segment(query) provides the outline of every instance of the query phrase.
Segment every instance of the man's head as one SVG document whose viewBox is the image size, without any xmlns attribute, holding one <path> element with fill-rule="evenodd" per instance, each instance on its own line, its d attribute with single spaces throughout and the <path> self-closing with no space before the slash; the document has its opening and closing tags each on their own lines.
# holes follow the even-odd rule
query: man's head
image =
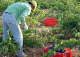
<svg viewBox="0 0 80 57">
<path fill-rule="evenodd" d="M 36 11 L 35 10 L 37 6 L 37 3 L 34 1 L 29 1 L 31 2 L 27 2 L 31 5 L 32 11 Z"/>
</svg>

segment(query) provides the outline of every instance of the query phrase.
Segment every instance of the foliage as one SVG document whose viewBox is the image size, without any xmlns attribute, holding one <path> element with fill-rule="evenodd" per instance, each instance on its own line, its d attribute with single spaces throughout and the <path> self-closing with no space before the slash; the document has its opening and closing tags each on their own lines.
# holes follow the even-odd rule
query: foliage
<svg viewBox="0 0 80 57">
<path fill-rule="evenodd" d="M 65 6 L 69 6 L 67 8 L 67 10 L 61 10 L 61 13 L 54 14 L 51 16 L 56 16 L 54 17 L 58 19 L 58 26 L 57 24 L 56 29 L 52 29 L 54 28 L 53 26 L 51 31 L 53 31 L 54 33 L 54 31 L 58 33 L 58 36 L 60 34 L 64 34 L 64 39 L 66 37 L 71 38 L 70 37 L 75 37 L 75 34 L 79 32 L 80 31 L 79 26 L 80 28 L 79 22 L 80 24 L 79 20 L 80 22 L 80 10 L 79 12 L 80 7 L 77 2 L 76 0 L 75 1 L 69 0 L 69 1 L 70 2 L 66 2 L 65 4 L 63 2 L 64 5 L 67 3 L 69 4 Z M 59 12 L 60 9 L 59 8 L 57 12 Z M 52 9 L 51 13 L 53 11 Z M 68 1 L 68 0 L 65 0 L 67 1 Z M 59 3 L 58 2 L 58 4 L 59 4 Z M 53 7 L 53 9 L 54 9 L 54 8 Z M 78 36 L 78 38 L 79 38 L 79 37 Z M 68 37 L 68 36 L 69 36 L 69 37 Z"/>
<path fill-rule="evenodd" d="M 36 19 L 44 19 L 44 18 L 49 16 L 49 14 L 46 14 L 44 10 L 36 9 L 36 11 L 35 12 L 31 12 L 31 14 L 30 15 L 26 17 L 26 23 L 30 26 L 34 26 L 42 24 Z"/>
<path fill-rule="evenodd" d="M 15 54 L 13 55 L 17 54 L 17 50 L 21 49 L 20 48 L 16 41 L 14 41 L 14 39 L 7 38 L 3 40 L 2 41 L 0 44 L 0 53 L 1 55 L 1 51 L 4 55 L 9 54 Z"/>
<path fill-rule="evenodd" d="M 66 34 L 64 35 L 70 34 L 71 36 L 69 37 L 74 37 L 75 33 L 80 32 L 80 27 L 79 22 L 80 24 L 79 20 L 80 22 L 80 18 L 79 14 L 75 14 L 71 12 L 67 11 L 65 12 L 63 12 L 56 15 L 57 19 L 58 17 L 59 22 L 57 23 L 60 25 L 56 26 L 59 28 L 56 30 L 59 34 Z"/>
<path fill-rule="evenodd" d="M 40 31 L 36 30 L 32 28 L 33 29 L 26 30 L 28 31 L 23 31 L 23 37 L 24 35 L 23 41 L 24 47 L 23 45 L 24 48 L 29 47 L 33 48 L 36 47 L 37 48 L 44 47 L 43 43 L 41 39 L 41 35 L 40 37 L 39 33 L 40 35 Z"/>
<path fill-rule="evenodd" d="M 1 24 L 0 25 L 0 35 L 4 34 L 3 33 L 3 28 Z"/>
<path fill-rule="evenodd" d="M 14 1 L 12 0 L 0 0 L 0 12 L 3 12 L 9 5 L 14 3 Z"/>
<path fill-rule="evenodd" d="M 54 53 L 55 55 L 55 50 L 66 47 L 72 49 L 72 47 L 74 47 L 78 46 L 79 50 L 80 49 L 79 45 L 80 46 L 79 42 L 80 36 L 79 38 L 80 32 L 80 28 L 79 30 L 80 27 L 79 22 L 80 24 L 79 20 L 80 22 L 80 9 L 79 11 L 80 7 L 76 0 L 72 1 L 73 0 L 65 0 L 67 1 L 59 0 L 60 1 L 53 0 L 56 1 L 54 5 L 56 6 L 51 10 L 53 11 L 51 11 L 52 15 L 53 16 L 55 16 L 58 20 L 58 24 L 56 26 L 52 27 L 53 28 L 49 31 L 52 33 L 57 32 L 57 35 L 54 35 L 54 37 L 61 40 L 61 43 L 59 42 L 57 47 L 51 50 L 47 53 L 42 56 L 44 57 L 49 56 L 53 54 Z M 57 13 L 60 9 L 61 13 L 58 13 L 54 15 L 55 14 L 53 13 L 52 13 L 53 12 L 55 11 L 53 10 L 57 10 Z M 66 40 L 66 38 L 69 39 L 70 38 L 70 39 L 71 40 Z M 71 38 L 75 38 L 73 39 L 71 39 Z M 60 5 L 62 6 L 59 6 Z M 55 28 L 57 29 L 54 29 Z"/>
<path fill-rule="evenodd" d="M 51 31 L 47 32 L 48 31 L 42 32 L 38 30 L 36 30 L 32 28 L 28 29 L 30 30 L 24 31 L 23 32 L 23 37 L 24 35 L 23 40 L 23 42 L 24 46 L 23 46 L 25 50 L 27 47 L 32 47 L 32 48 L 36 47 L 37 48 L 44 47 L 43 42 L 51 42 L 56 44 L 56 47 L 55 45 L 54 49 L 51 50 L 47 53 L 42 56 L 43 57 L 47 57 L 53 54 L 53 53 L 56 54 L 55 50 L 57 50 L 61 48 L 63 49 L 65 47 L 72 49 L 72 47 L 77 47 L 77 45 L 80 50 L 80 35 L 79 37 L 80 33 L 80 21 L 79 23 L 80 19 L 80 0 L 35 0 L 38 4 L 38 6 L 35 12 L 31 12 L 31 14 L 30 15 L 26 17 L 26 22 L 30 27 L 34 26 L 35 27 L 36 25 L 40 25 L 41 23 L 36 19 L 44 19 L 50 16 L 50 17 L 54 18 L 53 17 L 57 18 L 58 22 L 58 24 L 50 29 L 50 30 Z M 2 11 L 3 12 L 6 8 L 7 7 L 11 4 L 15 2 L 25 2 L 26 0 L 9 0 L 11 1 L 5 0 L 1 0 L 0 3 L 0 8 L 1 6 L 0 11 Z M 15 49 L 14 46 L 15 44 L 11 42 L 13 40 L 6 39 L 10 41 L 8 43 L 7 41 L 7 45 L 9 46 L 3 45 L 4 43 L 6 44 L 6 42 L 1 40 L 2 35 L 0 38 L 0 43 L 1 41 L 0 45 L 6 47 L 5 51 L 8 52 L 9 50 L 8 47 L 10 46 L 14 49 Z M 42 9 L 49 9 L 52 11 L 50 12 L 48 13 L 50 14 L 46 14 L 44 10 Z M 0 25 L 0 36 L 2 32 L 2 25 Z M 10 32 L 10 37 L 13 38 L 11 31 Z M 11 50 L 9 51 L 11 52 L 13 51 Z M 13 52 L 16 53 L 16 51 Z M 30 0 L 27 0 L 28 1 Z M 58 13 L 55 13 L 56 12 Z M 54 29 L 55 28 L 57 29 Z"/>
<path fill-rule="evenodd" d="M 31 47 L 32 48 L 36 47 L 37 48 L 44 47 L 44 45 L 39 34 L 40 34 L 40 31 L 34 29 L 30 29 L 26 31 L 23 31 L 23 37 L 24 35 L 23 40 L 23 47 L 25 50 L 26 51 L 27 51 L 27 47 Z M 10 35 L 9 38 L 4 39 L 6 40 L 2 40 L 2 36 L 0 39 L 1 43 L 0 41 L 0 53 L 3 49 L 4 50 L 3 54 L 5 55 L 5 54 L 9 55 L 7 54 L 15 54 L 13 55 L 17 54 L 17 49 L 18 51 L 19 47 L 17 43 L 14 39 L 12 34 L 10 30 L 9 35 Z M 5 49 L 5 47 L 6 47 L 6 48 Z M 14 51 L 13 52 L 13 50 L 14 50 Z"/>
</svg>

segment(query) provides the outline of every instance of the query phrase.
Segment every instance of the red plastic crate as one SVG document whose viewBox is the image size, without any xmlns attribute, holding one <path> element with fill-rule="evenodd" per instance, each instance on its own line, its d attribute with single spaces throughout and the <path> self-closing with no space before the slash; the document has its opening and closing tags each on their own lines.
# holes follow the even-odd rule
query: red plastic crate
<svg viewBox="0 0 80 57">
<path fill-rule="evenodd" d="M 55 26 L 58 22 L 56 18 L 51 18 L 49 19 L 45 19 L 45 25 L 48 26 Z"/>
<path fill-rule="evenodd" d="M 67 50 L 66 51 L 65 53 L 58 53 L 57 51 L 55 56 L 54 55 L 54 54 L 51 56 L 55 57 L 72 57 L 72 50 L 71 50 L 68 48 L 63 48 Z M 44 47 L 44 54 L 48 52 L 49 50 L 47 46 L 45 49 Z M 51 47 L 50 45 L 49 47 Z"/>
</svg>

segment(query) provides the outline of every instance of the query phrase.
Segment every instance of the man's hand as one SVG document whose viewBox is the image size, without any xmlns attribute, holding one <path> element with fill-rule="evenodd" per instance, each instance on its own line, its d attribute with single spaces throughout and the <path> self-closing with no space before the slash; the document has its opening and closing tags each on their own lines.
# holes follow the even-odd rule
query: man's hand
<svg viewBox="0 0 80 57">
<path fill-rule="evenodd" d="M 24 30 L 28 30 L 28 26 L 26 25 L 24 25 Z"/>
</svg>

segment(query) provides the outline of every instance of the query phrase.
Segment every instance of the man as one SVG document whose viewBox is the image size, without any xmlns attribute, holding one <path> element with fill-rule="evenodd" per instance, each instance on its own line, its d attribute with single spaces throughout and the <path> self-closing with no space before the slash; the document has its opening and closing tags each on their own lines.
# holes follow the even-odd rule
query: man
<svg viewBox="0 0 80 57">
<path fill-rule="evenodd" d="M 4 35 L 3 33 L 3 41 L 4 39 L 9 37 L 9 29 L 10 29 L 12 33 L 15 40 L 15 42 L 16 40 L 20 47 L 20 50 L 18 50 L 18 55 L 16 56 L 21 57 L 25 57 L 25 54 L 23 52 L 23 37 L 22 32 L 19 25 L 21 22 L 23 25 L 23 26 L 25 29 L 26 31 L 28 29 L 28 25 L 27 27 L 25 20 L 25 16 L 30 15 L 31 11 L 35 11 L 36 7 L 37 7 L 37 3 L 34 1 L 29 1 L 31 2 L 26 2 L 24 3 L 18 2 L 11 5 L 5 10 L 2 16 L 2 20 L 3 30 Z"/>
</svg>

